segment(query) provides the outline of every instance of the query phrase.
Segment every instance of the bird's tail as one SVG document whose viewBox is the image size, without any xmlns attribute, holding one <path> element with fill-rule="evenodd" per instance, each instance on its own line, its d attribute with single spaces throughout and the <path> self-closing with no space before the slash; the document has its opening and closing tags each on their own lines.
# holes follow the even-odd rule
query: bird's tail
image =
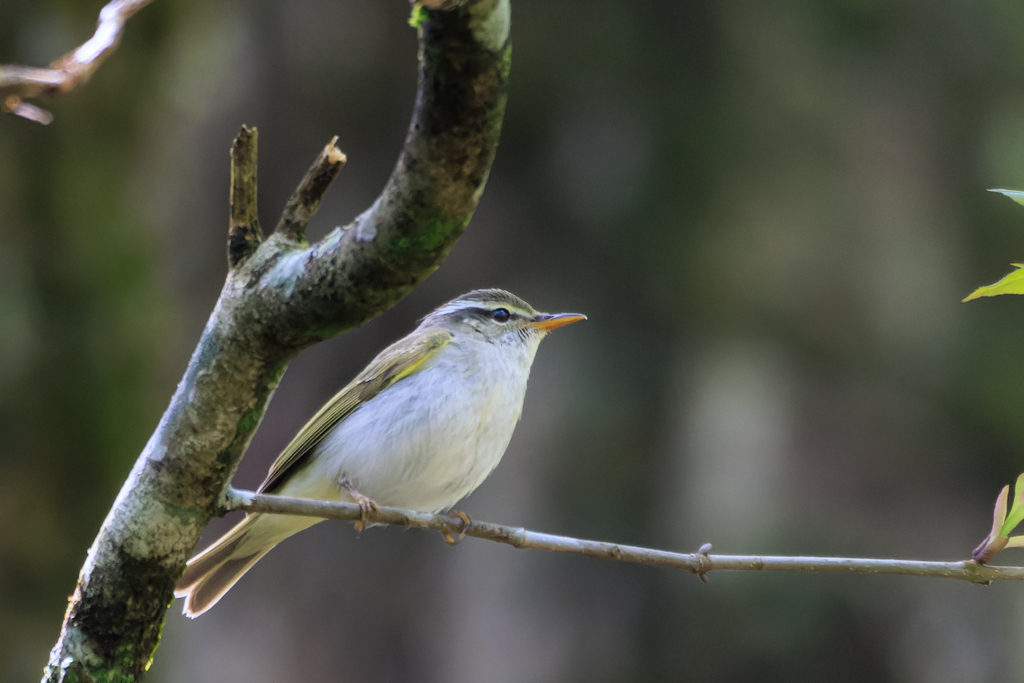
<svg viewBox="0 0 1024 683">
<path fill-rule="evenodd" d="M 183 613 L 190 618 L 195 618 L 209 609 L 260 559 L 283 539 L 322 520 L 312 518 L 259 514 L 251 514 L 211 546 L 188 561 L 186 571 L 175 587 L 174 596 L 186 598 Z"/>
</svg>

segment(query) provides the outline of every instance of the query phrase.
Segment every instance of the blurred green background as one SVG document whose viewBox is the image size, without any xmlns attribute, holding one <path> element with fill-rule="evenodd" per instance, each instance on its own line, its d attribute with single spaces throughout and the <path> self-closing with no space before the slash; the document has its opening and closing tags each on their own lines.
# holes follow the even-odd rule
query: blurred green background
<svg viewBox="0 0 1024 683">
<path fill-rule="evenodd" d="M 963 559 L 988 530 L 994 495 L 1024 468 L 1024 298 L 959 302 L 1024 258 L 1024 209 L 985 188 L 1024 188 L 1024 4 L 1016 0 L 636 0 L 514 0 L 511 94 L 501 148 L 478 214 L 444 266 L 394 310 L 355 332 L 310 349 L 291 365 L 235 481 L 251 487 L 306 419 L 376 353 L 436 305 L 473 287 L 505 286 L 543 310 L 582 310 L 591 320 L 553 335 L 538 355 L 522 422 L 501 467 L 461 508 L 478 518 L 560 533 L 689 551 L 710 540 L 718 552 Z M 131 21 L 121 48 L 85 87 L 53 103 L 51 127 L 0 116 L 0 681 L 37 680 L 89 544 L 177 383 L 225 276 L 229 144 L 242 122 L 259 127 L 261 220 L 271 226 L 311 159 L 335 133 L 350 160 L 312 223 L 311 238 L 348 221 L 372 202 L 397 158 L 415 93 L 415 38 L 403 0 L 159 0 Z M 521 551 L 470 539 L 452 550 L 434 534 L 375 528 L 356 540 L 349 524 L 329 522 L 302 533 L 268 556 L 210 613 L 191 623 L 173 605 L 149 681 L 175 681 L 821 681 L 1024 681 L 1024 588 L 889 577 L 713 574 L 707 587 L 687 573 Z M 88 37 L 102 2 L 94 0 L 0 0 L 0 61 L 43 65 Z M 1021 551 L 1007 551 L 1002 561 L 1024 563 Z M 210 538 L 234 521 L 217 520 Z"/>
</svg>

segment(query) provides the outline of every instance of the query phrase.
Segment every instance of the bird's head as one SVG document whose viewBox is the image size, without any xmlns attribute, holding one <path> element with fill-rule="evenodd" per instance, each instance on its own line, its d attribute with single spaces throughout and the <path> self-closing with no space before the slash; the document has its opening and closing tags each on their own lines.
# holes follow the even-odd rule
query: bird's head
<svg viewBox="0 0 1024 683">
<path fill-rule="evenodd" d="M 441 306 L 424 318 L 421 327 L 432 327 L 445 329 L 455 334 L 469 334 L 494 344 L 520 345 L 526 343 L 535 346 L 549 331 L 587 318 L 583 314 L 569 313 L 550 314 L 537 312 L 528 302 L 502 289 L 482 289 L 469 292 Z"/>
</svg>

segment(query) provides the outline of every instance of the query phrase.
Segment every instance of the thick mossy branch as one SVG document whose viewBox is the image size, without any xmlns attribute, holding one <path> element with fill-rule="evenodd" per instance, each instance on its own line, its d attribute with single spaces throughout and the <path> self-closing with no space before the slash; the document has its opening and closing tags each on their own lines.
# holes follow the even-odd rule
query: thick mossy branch
<svg viewBox="0 0 1024 683">
<path fill-rule="evenodd" d="M 130 474 L 92 546 L 43 677 L 45 681 L 138 680 L 151 660 L 174 585 L 209 520 L 223 508 L 224 492 L 289 361 L 305 346 L 368 320 L 390 307 L 438 267 L 467 225 L 479 199 L 496 150 L 504 110 L 510 48 L 508 42 L 509 0 L 472 0 L 449 12 L 426 10 L 419 28 L 421 62 L 415 109 L 401 156 L 380 198 L 345 231 L 336 231 L 311 248 L 296 239 L 340 165 L 340 152 L 330 144 L 289 204 L 284 227 L 260 243 L 255 208 L 255 131 L 244 129 L 232 148 L 231 268 L 220 296 L 171 403 Z"/>
<path fill-rule="evenodd" d="M 231 171 L 230 214 L 228 248 L 229 267 L 233 268 L 255 252 L 263 238 L 258 218 L 257 203 L 257 162 L 258 134 L 255 128 L 249 128 L 243 125 L 231 148 Z"/>
<path fill-rule="evenodd" d="M 315 160 L 300 183 L 287 202 L 281 218 L 274 230 L 293 240 L 303 240 L 306 225 L 316 212 L 325 193 L 346 162 L 346 156 L 336 147 L 337 137 L 334 137 Z"/>
</svg>

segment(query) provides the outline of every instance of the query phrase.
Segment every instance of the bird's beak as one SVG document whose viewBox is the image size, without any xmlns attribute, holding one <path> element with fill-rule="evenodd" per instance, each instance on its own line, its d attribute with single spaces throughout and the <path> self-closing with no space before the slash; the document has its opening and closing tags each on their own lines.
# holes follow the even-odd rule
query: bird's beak
<svg viewBox="0 0 1024 683">
<path fill-rule="evenodd" d="M 559 314 L 539 314 L 531 321 L 527 325 L 533 328 L 544 332 L 548 332 L 554 329 L 586 319 L 585 315 L 573 313 L 561 313 Z"/>
</svg>

